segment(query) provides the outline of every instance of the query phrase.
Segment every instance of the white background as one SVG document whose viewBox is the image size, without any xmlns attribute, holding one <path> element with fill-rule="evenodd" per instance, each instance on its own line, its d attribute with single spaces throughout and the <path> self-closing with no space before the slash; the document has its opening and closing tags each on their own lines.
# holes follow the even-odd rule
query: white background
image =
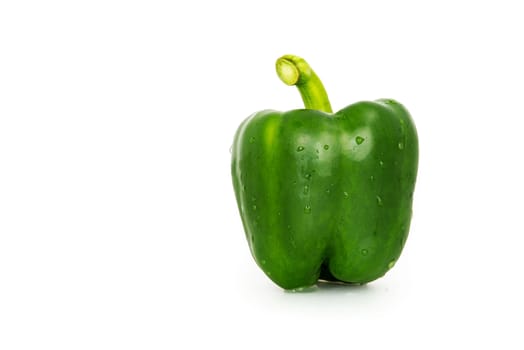
<svg viewBox="0 0 524 350">
<path fill-rule="evenodd" d="M 0 349 L 60 349 L 321 348 L 472 348 L 523 349 L 523 204 L 522 135 L 524 75 L 524 23 L 518 1 L 358 1 L 234 2 L 224 1 L 3 1 L 0 6 Z M 287 52 L 305 57 L 322 78 L 335 110 L 362 99 L 396 98 L 409 109 L 417 125 L 420 139 L 420 164 L 411 232 L 401 259 L 385 277 L 363 288 L 323 287 L 308 293 L 285 293 L 265 277 L 251 258 L 237 211 L 231 183 L 229 150 L 237 125 L 252 112 L 268 108 L 286 110 L 303 106 L 297 91 L 280 83 L 274 71 L 274 60 Z"/>
</svg>

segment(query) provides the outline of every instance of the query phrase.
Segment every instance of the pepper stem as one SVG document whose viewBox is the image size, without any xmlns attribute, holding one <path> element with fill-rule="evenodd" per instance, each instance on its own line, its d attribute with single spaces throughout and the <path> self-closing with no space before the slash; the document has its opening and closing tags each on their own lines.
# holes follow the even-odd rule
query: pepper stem
<svg viewBox="0 0 524 350">
<path fill-rule="evenodd" d="M 305 60 L 297 56 L 291 55 L 285 55 L 276 60 L 276 70 L 279 77 L 285 84 L 290 86 L 294 85 L 298 88 L 305 106 L 308 109 L 313 109 L 323 111 L 328 113 L 332 113 L 332 109 L 325 89 L 320 79 Z"/>
</svg>

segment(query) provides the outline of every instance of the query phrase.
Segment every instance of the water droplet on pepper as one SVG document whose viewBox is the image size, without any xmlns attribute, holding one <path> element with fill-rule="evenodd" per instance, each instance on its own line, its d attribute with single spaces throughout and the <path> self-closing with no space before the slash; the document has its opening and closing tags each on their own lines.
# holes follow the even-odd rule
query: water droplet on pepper
<svg viewBox="0 0 524 350">
<path fill-rule="evenodd" d="M 306 185 L 305 184 L 303 192 L 306 196 L 309 192 L 309 187 L 310 186 Z"/>
<path fill-rule="evenodd" d="M 388 269 L 389 269 L 393 268 L 395 264 L 395 260 L 391 260 L 388 265 Z"/>
<path fill-rule="evenodd" d="M 311 213 L 311 207 L 309 204 L 305 206 L 304 209 L 304 213 L 309 214 Z"/>
</svg>

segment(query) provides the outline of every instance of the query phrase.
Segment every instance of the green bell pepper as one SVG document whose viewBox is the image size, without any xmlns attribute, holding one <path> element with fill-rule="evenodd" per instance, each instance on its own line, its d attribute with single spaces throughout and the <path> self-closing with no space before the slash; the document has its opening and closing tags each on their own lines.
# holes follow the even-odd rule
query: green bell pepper
<svg viewBox="0 0 524 350">
<path fill-rule="evenodd" d="M 412 203 L 418 164 L 418 139 L 415 126 L 407 110 L 399 103 L 390 99 L 357 102 L 333 114 L 327 95 L 320 80 L 304 59 L 295 56 L 287 55 L 278 59 L 276 65 L 277 73 L 283 82 L 298 88 L 306 108 L 284 112 L 265 110 L 249 116 L 237 130 L 232 148 L 232 179 L 237 202 L 250 250 L 257 264 L 271 280 L 284 289 L 297 289 L 315 285 L 319 280 L 337 283 L 364 284 L 383 276 L 398 260 L 407 238 L 412 214 Z"/>
</svg>

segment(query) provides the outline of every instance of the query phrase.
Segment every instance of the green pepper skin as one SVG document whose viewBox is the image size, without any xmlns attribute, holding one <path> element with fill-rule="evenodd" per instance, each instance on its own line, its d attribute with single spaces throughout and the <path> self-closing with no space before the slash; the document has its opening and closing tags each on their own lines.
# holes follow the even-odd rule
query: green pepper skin
<svg viewBox="0 0 524 350">
<path fill-rule="evenodd" d="M 231 166 L 234 190 L 250 250 L 256 262 L 269 278 L 284 289 L 294 289 L 314 285 L 318 280 L 337 281 L 362 284 L 372 281 L 384 275 L 399 258 L 408 235 L 412 211 L 412 202 L 418 163 L 418 138 L 414 123 L 406 109 L 396 101 L 384 100 L 356 102 L 334 114 L 308 109 L 280 112 L 268 110 L 256 113 L 246 119 L 237 130 L 234 140 Z"/>
</svg>

